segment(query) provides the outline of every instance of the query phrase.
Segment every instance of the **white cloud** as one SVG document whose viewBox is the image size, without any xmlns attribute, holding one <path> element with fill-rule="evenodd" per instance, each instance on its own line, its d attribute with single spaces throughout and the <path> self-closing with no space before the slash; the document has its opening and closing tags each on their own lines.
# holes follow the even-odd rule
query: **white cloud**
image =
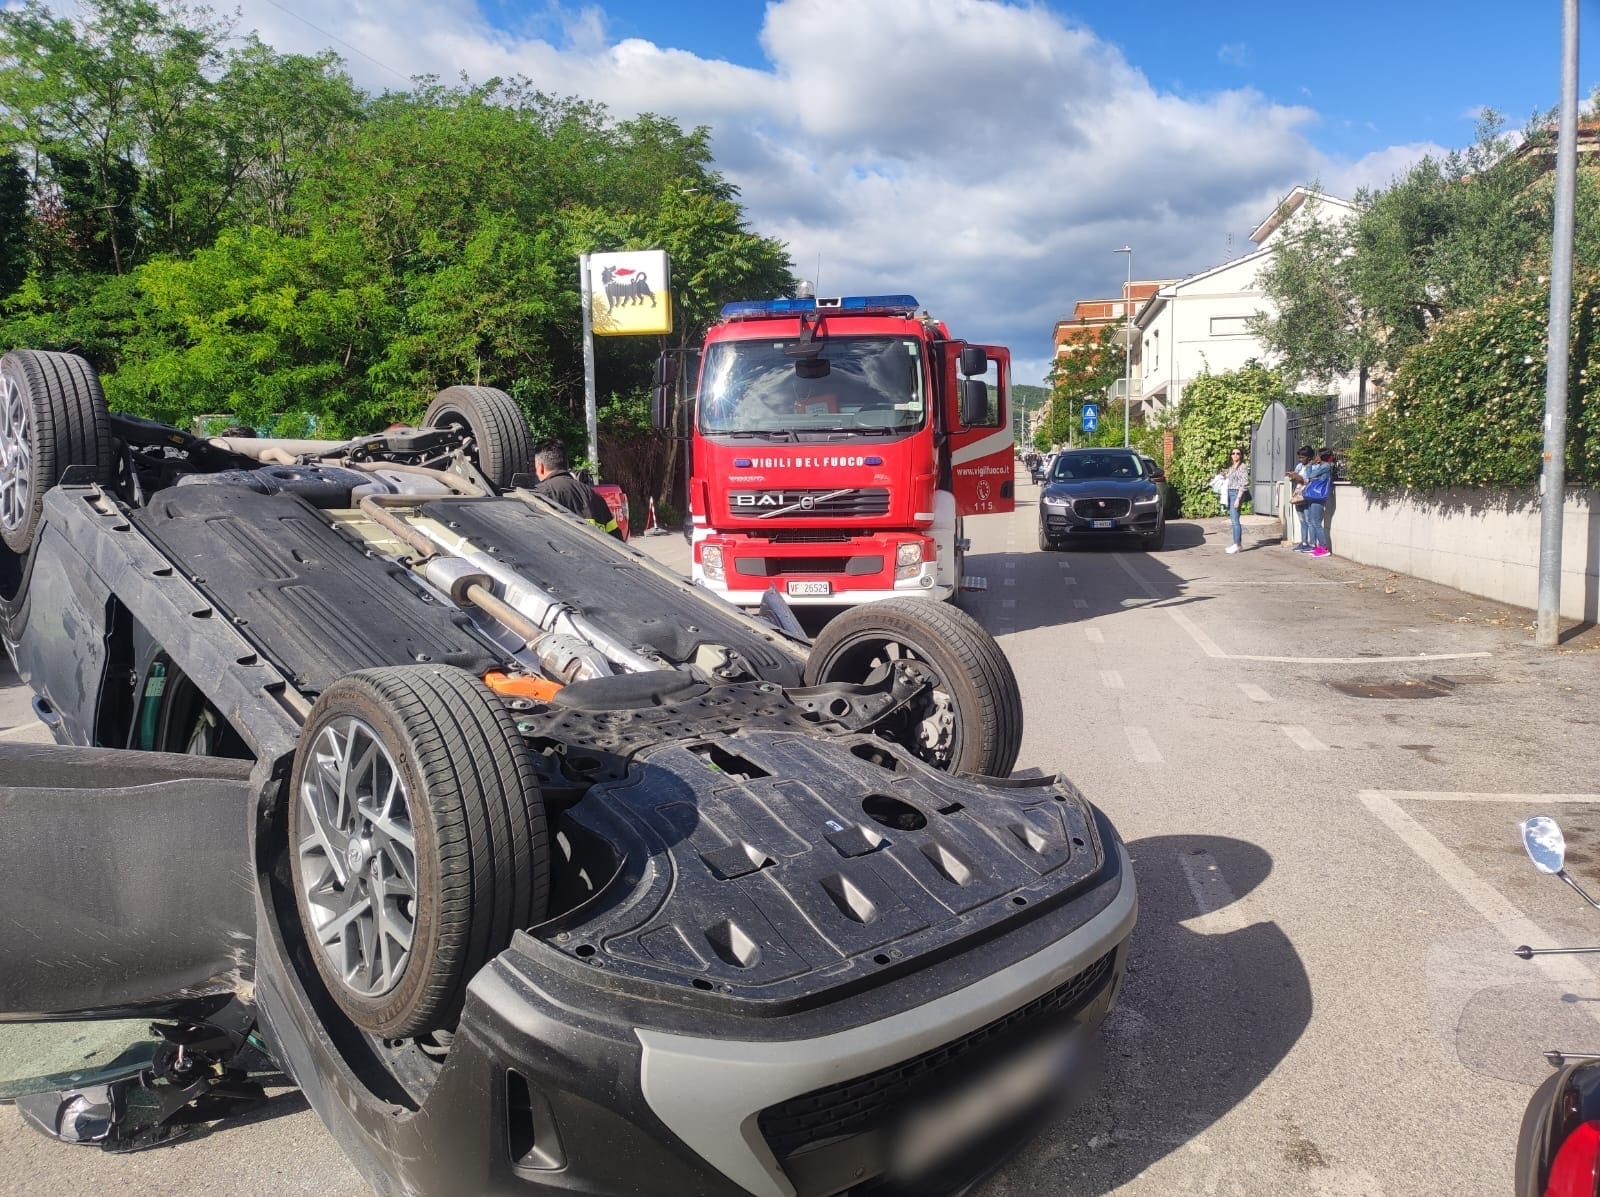
<svg viewBox="0 0 1600 1197">
<path fill-rule="evenodd" d="M 1248 45 L 1242 41 L 1222 44 L 1217 51 L 1217 57 L 1220 62 L 1226 65 L 1238 68 L 1243 68 L 1249 65 L 1251 60 L 1250 51 Z"/>
<path fill-rule="evenodd" d="M 1226 259 L 1228 232 L 1253 228 L 1292 186 L 1319 178 L 1336 195 L 1383 180 L 1431 147 L 1391 147 L 1354 162 L 1327 159 L 1313 148 L 1306 131 L 1318 118 L 1309 107 L 1271 102 L 1250 89 L 1184 98 L 1160 91 L 1113 46 L 1037 4 L 978 0 L 909 0 L 867 5 L 855 0 L 769 0 L 760 39 L 768 64 L 759 70 L 636 39 L 613 40 L 602 7 L 548 4 L 511 32 L 492 27 L 472 0 L 297 0 L 243 0 L 243 24 L 282 50 L 313 51 L 332 44 L 357 80 L 373 91 L 402 86 L 397 77 L 430 72 L 443 78 L 527 75 L 541 90 L 602 100 L 619 117 L 650 110 L 711 127 L 718 167 L 741 189 L 754 228 L 788 242 L 799 275 L 811 275 L 820 253 L 825 292 L 912 291 L 961 336 L 1011 345 L 1017 381 L 1036 383 L 1049 363 L 1051 326 L 1077 299 L 1117 293 L 1125 263 L 1112 249 L 1132 244 L 1137 277 L 1179 277 Z M 1218 51 L 1225 62 L 1246 57 L 1243 44 Z M 284 11 L 286 7 L 311 17 L 316 30 Z"/>
</svg>

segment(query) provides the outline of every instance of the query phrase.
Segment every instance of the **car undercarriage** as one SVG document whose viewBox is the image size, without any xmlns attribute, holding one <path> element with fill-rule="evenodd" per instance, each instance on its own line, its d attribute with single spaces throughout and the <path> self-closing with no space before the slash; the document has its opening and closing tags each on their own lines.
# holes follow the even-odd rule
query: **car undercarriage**
<svg viewBox="0 0 1600 1197">
<path fill-rule="evenodd" d="M 33 1102 L 33 1122 L 120 1150 L 166 1141 L 196 1115 L 255 1100 L 239 1056 L 256 1049 L 290 1075 L 377 1191 L 845 1194 L 868 1180 L 957 1187 L 1001 1142 L 1014 1143 L 1051 1105 L 1065 1063 L 1114 1003 L 1137 903 L 1125 853 L 1108 821 L 1064 778 L 1007 779 L 1021 741 L 1021 697 L 999 646 L 961 612 L 913 598 L 851 610 L 809 645 L 775 597 L 762 620 L 722 603 L 532 493 L 526 423 L 503 393 L 475 386 L 442 391 L 420 426 L 337 442 L 199 437 L 108 411 L 88 364 L 67 355 L 15 350 L 0 360 L 0 634 L 57 745 L 0 747 L 0 820 L 23 831 L 0 842 L 0 901 L 18 914 L 0 934 L 0 1020 L 153 1016 L 173 1048 L 122 1080 Z M 1028 1100 L 914 1149 L 942 1119 L 940 1098 L 996 1074 L 1028 1077 Z M 118 1118 L 117 1083 L 161 1087 L 163 1115 L 152 1129 Z"/>
</svg>

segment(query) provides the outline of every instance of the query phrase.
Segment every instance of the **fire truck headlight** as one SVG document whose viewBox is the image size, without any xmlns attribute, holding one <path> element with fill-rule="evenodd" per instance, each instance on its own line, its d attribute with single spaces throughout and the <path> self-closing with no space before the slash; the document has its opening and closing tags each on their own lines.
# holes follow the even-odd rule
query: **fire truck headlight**
<svg viewBox="0 0 1600 1197">
<path fill-rule="evenodd" d="M 723 581 L 725 577 L 722 549 L 719 545 L 702 545 L 701 552 L 701 564 L 704 573 L 708 580 Z"/>
<path fill-rule="evenodd" d="M 923 561 L 923 546 L 921 542 L 907 542 L 897 545 L 895 579 L 900 580 L 916 577 L 921 570 Z"/>
</svg>

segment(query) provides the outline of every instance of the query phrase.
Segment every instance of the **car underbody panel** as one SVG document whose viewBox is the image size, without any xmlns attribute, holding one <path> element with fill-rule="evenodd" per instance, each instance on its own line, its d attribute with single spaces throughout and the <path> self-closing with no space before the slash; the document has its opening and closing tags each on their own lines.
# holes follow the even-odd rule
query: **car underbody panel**
<svg viewBox="0 0 1600 1197">
<path fill-rule="evenodd" d="M 124 1011 L 177 1013 L 205 1009 L 249 985 L 253 967 L 254 918 L 247 844 L 247 816 L 255 791 L 251 762 L 95 748 L 0 743 L 0 886 L 0 961 L 0 1020 L 84 1016 L 113 1017 Z"/>
</svg>

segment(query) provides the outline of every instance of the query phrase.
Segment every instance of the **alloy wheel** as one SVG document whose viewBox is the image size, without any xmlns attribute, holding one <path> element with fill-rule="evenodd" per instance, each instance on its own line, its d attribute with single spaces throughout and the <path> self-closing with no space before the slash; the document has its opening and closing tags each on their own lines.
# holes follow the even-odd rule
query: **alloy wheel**
<svg viewBox="0 0 1600 1197">
<path fill-rule="evenodd" d="M 375 731 L 360 719 L 345 715 L 325 725 L 314 744 L 312 765 L 304 771 L 297 796 L 309 829 L 298 845 L 301 892 L 310 915 L 310 934 L 347 987 L 363 997 L 379 997 L 398 986 L 411 953 L 417 910 L 416 844 L 404 785 L 395 761 Z"/>
</svg>

